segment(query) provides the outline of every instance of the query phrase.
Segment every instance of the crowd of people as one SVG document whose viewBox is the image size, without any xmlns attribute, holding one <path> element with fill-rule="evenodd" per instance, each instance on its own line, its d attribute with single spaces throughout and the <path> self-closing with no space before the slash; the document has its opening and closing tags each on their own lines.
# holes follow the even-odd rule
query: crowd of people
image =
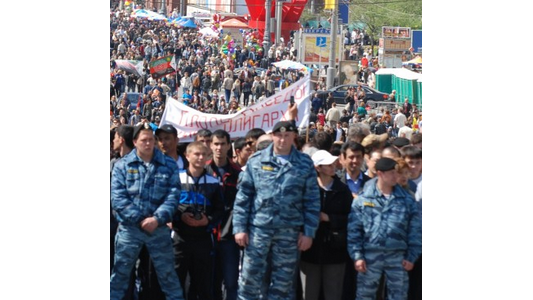
<svg viewBox="0 0 533 300">
<path fill-rule="evenodd" d="M 176 57 L 178 71 L 160 78 L 139 77 L 111 68 L 111 209 L 111 264 L 110 273 L 111 299 L 187 299 L 191 300 L 282 299 L 421 299 L 422 123 L 417 107 L 408 102 L 391 112 L 385 110 L 367 115 L 366 110 L 340 111 L 335 102 L 323 101 L 314 105 L 309 128 L 299 131 L 295 120 L 298 113 L 297 105 L 289 105 L 289 120 L 277 122 L 270 133 L 255 127 L 243 137 L 233 137 L 224 130 L 199 130 L 192 143 L 180 143 L 177 130 L 170 124 L 159 125 L 167 97 L 172 97 L 196 109 L 211 113 L 230 113 L 259 101 L 298 79 L 303 74 L 279 71 L 269 66 L 272 59 L 291 58 L 290 47 L 283 47 L 279 56 L 276 49 L 270 49 L 264 58 L 256 48 L 244 49 L 233 57 L 220 52 L 214 40 L 204 39 L 195 30 L 171 27 L 163 22 L 133 19 L 123 11 L 111 11 L 111 58 L 143 60 L 146 68 L 149 61 L 170 53 Z M 131 112 L 128 103 L 119 101 L 121 94 L 140 91 L 138 106 Z M 254 71 L 266 56 L 268 65 L 262 75 Z M 272 89 L 274 75 L 280 83 Z"/>
<path fill-rule="evenodd" d="M 311 103 L 309 132 L 309 136 L 312 137 L 318 132 L 325 132 L 331 135 L 335 141 L 345 141 L 345 133 L 352 124 L 363 123 L 369 126 L 371 132 L 378 134 L 387 133 L 392 137 L 401 137 L 409 139 L 416 133 L 422 133 L 422 114 L 416 104 L 411 104 L 408 98 L 404 98 L 404 103 L 400 105 L 395 104 L 393 108 L 380 107 L 379 109 L 371 109 L 366 102 L 364 89 L 359 88 L 348 88 L 344 101 L 346 104 L 343 109 L 339 108 L 331 93 L 325 98 L 319 97 L 316 89 L 311 98 Z M 395 91 L 392 91 L 391 97 L 394 97 Z"/>
<path fill-rule="evenodd" d="M 112 130 L 113 149 L 118 155 L 112 159 L 112 238 L 111 245 L 112 299 L 155 299 L 162 299 L 164 293 L 168 299 L 262 299 L 268 296 L 277 299 L 356 299 L 374 296 L 384 299 L 420 299 L 421 279 L 421 238 L 420 234 L 422 161 L 421 156 L 421 133 L 414 134 L 411 139 L 371 133 L 369 125 L 361 121 L 350 126 L 345 134 L 346 141 L 336 141 L 327 132 L 318 132 L 307 142 L 305 132 L 299 133 L 294 122 L 278 122 L 270 135 L 258 128 L 252 130 L 243 138 L 233 139 L 225 130 L 202 130 L 191 144 L 181 146 L 175 127 L 164 125 L 154 131 L 148 124 L 134 126 L 122 125 Z M 151 256 L 161 257 L 160 247 L 170 247 L 171 272 Z M 355 243 L 365 241 L 364 234 L 376 234 L 372 257 L 363 254 L 369 246 Z M 168 197 L 174 197 L 174 214 L 166 213 Z M 391 223 L 371 219 L 386 211 Z M 168 171 L 171 164 L 176 174 L 164 176 L 151 168 Z M 396 254 L 381 261 L 380 251 Z M 146 158 L 142 152 L 150 148 L 153 155 Z M 389 185 L 379 186 L 377 178 L 382 178 Z M 369 211 L 365 206 L 368 201 L 368 206 L 381 208 Z M 369 264 L 376 264 L 379 268 L 371 270 Z M 386 288 L 377 289 L 381 280 Z M 399 264 L 381 265 L 395 260 Z M 132 240 L 138 243 L 130 250 Z M 282 181 L 276 174 L 284 174 Z"/>
<path fill-rule="evenodd" d="M 284 70 L 275 67 L 271 63 L 287 59 L 293 60 L 296 54 L 292 38 L 285 43 L 273 44 L 267 51 L 257 38 L 257 30 L 253 29 L 243 31 L 243 36 L 248 37 L 245 45 L 234 45 L 231 35 L 219 33 L 219 37 L 204 35 L 196 28 L 178 27 L 164 20 L 152 20 L 133 17 L 124 10 L 111 11 L 110 41 L 111 75 L 110 79 L 111 117 L 121 124 L 138 124 L 138 117 L 131 119 L 135 115 L 146 116 L 148 121 L 153 122 L 161 116 L 166 98 L 171 97 L 195 109 L 208 113 L 232 113 L 261 101 L 293 83 L 303 76 L 302 71 Z M 176 72 L 162 76 L 150 74 L 149 67 L 150 62 L 170 55 L 174 57 L 176 64 Z M 132 60 L 142 62 L 142 75 L 126 72 L 117 67 L 115 60 Z M 127 98 L 124 93 L 141 93 L 139 100 L 134 108 L 130 110 Z M 227 39 L 234 47 L 227 49 Z M 223 45 L 220 40 L 225 40 Z"/>
</svg>

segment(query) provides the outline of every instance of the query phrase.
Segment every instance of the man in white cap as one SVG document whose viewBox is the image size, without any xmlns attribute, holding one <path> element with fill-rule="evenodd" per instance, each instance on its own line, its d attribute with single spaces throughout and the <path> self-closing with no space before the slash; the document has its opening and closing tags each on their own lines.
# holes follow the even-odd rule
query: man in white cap
<svg viewBox="0 0 533 300">
<path fill-rule="evenodd" d="M 321 207 L 319 225 L 311 248 L 301 253 L 300 268 L 300 275 L 304 300 L 319 299 L 320 289 L 332 299 L 341 299 L 343 291 L 343 281 L 345 273 L 345 266 L 348 260 L 347 243 L 347 221 L 353 199 L 351 192 L 346 184 L 342 183 L 339 178 L 335 176 L 335 165 L 338 157 L 331 155 L 327 150 L 319 150 L 311 156 L 318 176 Z"/>
</svg>

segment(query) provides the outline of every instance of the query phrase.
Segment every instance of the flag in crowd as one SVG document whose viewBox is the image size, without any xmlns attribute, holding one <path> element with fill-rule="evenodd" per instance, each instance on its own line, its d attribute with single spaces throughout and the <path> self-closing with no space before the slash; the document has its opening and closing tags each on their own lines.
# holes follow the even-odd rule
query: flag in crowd
<svg viewBox="0 0 533 300">
<path fill-rule="evenodd" d="M 122 70 L 129 73 L 134 74 L 138 76 L 142 76 L 143 74 L 143 61 L 141 60 L 115 60 L 116 66 L 119 70 Z"/>
<path fill-rule="evenodd" d="M 175 72 L 177 66 L 176 65 L 175 59 L 174 55 L 169 55 L 159 59 L 155 60 L 149 63 L 150 73 L 152 77 L 152 78 L 157 79 L 162 77 L 168 74 L 171 74 Z"/>
</svg>

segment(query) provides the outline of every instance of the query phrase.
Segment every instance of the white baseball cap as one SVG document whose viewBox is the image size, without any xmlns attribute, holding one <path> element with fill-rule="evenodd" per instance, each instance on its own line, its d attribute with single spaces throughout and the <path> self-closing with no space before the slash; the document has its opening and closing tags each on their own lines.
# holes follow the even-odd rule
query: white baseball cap
<svg viewBox="0 0 533 300">
<path fill-rule="evenodd" d="M 338 156 L 334 156 L 329 153 L 328 151 L 324 150 L 319 150 L 312 155 L 312 159 L 314 163 L 315 166 L 324 165 L 329 165 L 335 162 L 338 158 Z"/>
</svg>

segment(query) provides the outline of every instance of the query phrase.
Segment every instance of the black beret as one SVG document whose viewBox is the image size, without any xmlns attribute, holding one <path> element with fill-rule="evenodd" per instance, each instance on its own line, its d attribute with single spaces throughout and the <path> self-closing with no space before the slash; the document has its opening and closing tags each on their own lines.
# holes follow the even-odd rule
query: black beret
<svg viewBox="0 0 533 300">
<path fill-rule="evenodd" d="M 397 137 L 392 143 L 393 145 L 397 147 L 401 147 L 409 145 L 410 143 L 409 139 L 402 137 Z"/>
<path fill-rule="evenodd" d="M 278 132 L 292 131 L 297 133 L 298 131 L 297 127 L 295 126 L 293 122 L 289 121 L 281 121 L 277 123 L 276 123 L 272 131 L 273 133 Z"/>
<path fill-rule="evenodd" d="M 177 136 L 178 134 L 177 130 L 170 124 L 165 124 L 158 128 L 155 133 L 157 136 L 160 132 L 164 132 L 169 133 L 173 135 Z"/>
<path fill-rule="evenodd" d="M 388 171 L 394 169 L 396 164 L 397 164 L 395 160 L 387 157 L 382 157 L 384 158 L 380 158 L 376 163 L 375 167 L 376 171 Z"/>
<path fill-rule="evenodd" d="M 152 130 L 153 130 L 149 123 L 143 123 L 136 126 L 135 126 L 133 134 L 133 139 L 136 139 L 140 131 L 145 129 Z"/>
</svg>

